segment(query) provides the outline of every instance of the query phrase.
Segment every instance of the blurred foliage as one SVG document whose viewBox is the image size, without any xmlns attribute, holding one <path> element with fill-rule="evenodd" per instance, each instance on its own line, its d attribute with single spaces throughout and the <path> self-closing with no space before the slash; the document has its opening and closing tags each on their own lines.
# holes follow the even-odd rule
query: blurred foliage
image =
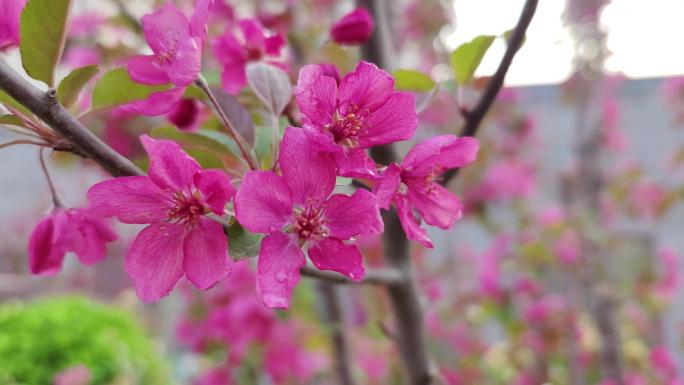
<svg viewBox="0 0 684 385">
<path fill-rule="evenodd" d="M 13 303 L 0 306 L 0 384 L 41 385 L 52 384 L 54 376 L 64 370 L 79 365 L 84 365 L 90 372 L 92 385 L 109 384 L 119 381 L 129 384 L 168 384 L 167 369 L 162 357 L 156 351 L 140 325 L 131 314 L 119 309 L 78 297 L 49 298 L 38 302 L 22 304 Z"/>
</svg>

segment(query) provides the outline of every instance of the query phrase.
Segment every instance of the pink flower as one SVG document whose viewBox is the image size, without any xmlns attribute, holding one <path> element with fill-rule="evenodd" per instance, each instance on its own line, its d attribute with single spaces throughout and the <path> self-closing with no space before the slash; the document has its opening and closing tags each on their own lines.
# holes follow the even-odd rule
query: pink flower
<svg viewBox="0 0 684 385">
<path fill-rule="evenodd" d="M 155 140 L 143 134 L 141 141 L 149 155 L 150 161 L 148 176 L 135 176 L 114 178 L 92 186 L 88 192 L 88 198 L 94 210 L 105 216 L 117 216 L 121 222 L 135 224 L 150 224 L 138 234 L 126 256 L 125 263 L 126 270 L 133 279 L 139 297 L 146 302 L 155 301 L 168 294 L 183 274 L 198 288 L 204 291 L 229 274 L 231 261 L 227 256 L 227 239 L 220 224 L 204 216 L 209 213 L 222 215 L 226 204 L 235 193 L 228 176 L 220 170 L 204 170 L 175 143 L 167 140 Z"/>
<path fill-rule="evenodd" d="M 676 292 L 676 290 L 679 284 L 678 255 L 670 248 L 661 248 L 658 252 L 658 257 L 661 264 L 661 272 L 658 281 L 655 286 L 654 290 L 656 294 L 666 299 L 671 299 Z"/>
<path fill-rule="evenodd" d="M 91 373 L 87 366 L 81 365 L 77 365 L 68 368 L 64 370 L 57 374 L 54 378 L 53 385 L 86 385 L 90 383 L 92 378 Z"/>
<path fill-rule="evenodd" d="M 655 369 L 656 368 L 660 375 L 666 378 L 673 377 L 677 375 L 677 366 L 672 355 L 667 347 L 660 345 L 662 346 L 657 346 L 652 349 L 650 355 L 650 360 Z"/>
<path fill-rule="evenodd" d="M 106 243 L 117 239 L 116 234 L 109 225 L 92 213 L 89 209 L 81 208 L 75 208 L 65 209 L 56 207 L 38 223 L 31 235 L 28 248 L 29 260 L 29 267 L 32 274 L 47 275 L 54 275 L 61 269 L 65 254 L 73 251 L 84 265 L 92 265 L 102 260 L 106 253 Z"/>
<path fill-rule="evenodd" d="M 19 45 L 20 36 L 19 35 L 19 21 L 21 13 L 27 1 L 28 0 L 5 0 L 0 2 L 0 51 L 5 51 Z"/>
<path fill-rule="evenodd" d="M 303 130 L 298 128 L 287 128 L 282 142 L 279 164 L 283 176 L 270 172 L 250 172 L 246 174 L 235 200 L 236 219 L 249 231 L 268 234 L 262 241 L 257 268 L 257 290 L 264 303 L 269 307 L 288 308 L 292 290 L 300 278 L 299 269 L 307 263 L 301 246 L 308 245 L 308 255 L 315 266 L 322 270 L 334 270 L 354 280 L 362 280 L 364 273 L 361 254 L 355 245 L 350 245 L 342 242 L 361 234 L 381 233 L 383 226 L 374 197 L 366 190 L 358 190 L 353 195 L 331 194 L 335 186 L 335 165 L 326 154 L 318 152 L 308 140 Z"/>
<path fill-rule="evenodd" d="M 215 367 L 206 372 L 193 382 L 194 385 L 230 385 L 234 383 L 231 369 L 226 367 Z"/>
<path fill-rule="evenodd" d="M 340 174 L 344 176 L 372 176 L 377 175 L 375 164 L 363 150 L 371 147 L 409 139 L 413 136 L 418 123 L 414 96 L 407 93 L 394 92 L 393 87 L 394 81 L 391 75 L 372 64 L 361 61 L 353 72 L 346 75 L 341 81 L 338 88 L 336 80 L 327 74 L 330 70 L 317 65 L 306 65 L 300 71 L 298 83 L 295 89 L 295 94 L 302 113 L 305 126 L 317 133 L 318 146 L 324 150 L 332 153 L 338 165 Z"/>
<path fill-rule="evenodd" d="M 349 13 L 333 24 L 330 30 L 330 34 L 334 42 L 343 45 L 359 45 L 365 43 L 372 35 L 374 25 L 372 17 L 365 8 L 360 7 Z"/>
<path fill-rule="evenodd" d="M 199 127 L 202 109 L 202 104 L 200 101 L 193 99 L 183 99 L 178 102 L 166 116 L 168 120 L 182 131 L 196 131 Z"/>
<path fill-rule="evenodd" d="M 183 94 L 186 87 L 195 81 L 200 73 L 202 53 L 206 31 L 206 22 L 213 0 L 198 0 L 196 5 L 195 12 L 190 20 L 180 11 L 171 4 L 167 4 L 157 11 L 142 18 L 143 31 L 145 38 L 153 52 L 153 55 L 142 55 L 132 58 L 127 65 L 128 72 L 133 80 L 140 83 L 150 85 L 159 85 L 171 83 L 175 86 L 168 90 L 154 93 L 146 99 L 126 104 L 126 108 L 144 115 L 153 116 L 166 113 L 176 104 Z"/>
<path fill-rule="evenodd" d="M 422 243 L 426 247 L 434 247 L 414 212 L 414 208 L 426 223 L 444 229 L 449 229 L 462 214 L 462 205 L 459 198 L 438 183 L 440 175 L 448 169 L 461 167 L 475 160 L 478 149 L 478 141 L 470 137 L 459 138 L 453 135 L 442 135 L 421 142 L 411 149 L 400 165 L 390 164 L 382 174 L 374 190 L 381 208 L 388 209 L 392 202 L 396 205 L 399 217 L 408 239 Z"/>
<path fill-rule="evenodd" d="M 274 65 L 284 67 L 278 61 L 282 49 L 285 44 L 284 38 L 279 34 L 269 35 L 258 20 L 252 19 L 244 19 L 237 22 L 238 29 L 236 33 L 228 30 L 221 36 L 214 40 L 212 44 L 215 55 L 222 66 L 222 84 L 225 91 L 231 94 L 236 94 L 247 85 L 246 72 L 247 63 L 262 60 Z"/>
<path fill-rule="evenodd" d="M 564 231 L 561 235 L 555 242 L 553 247 L 555 253 L 562 264 L 574 264 L 581 256 L 581 243 L 576 231 L 569 229 Z"/>
<path fill-rule="evenodd" d="M 265 369 L 275 384 L 291 384 L 289 383 L 301 384 L 308 383 L 312 376 L 318 371 L 324 367 L 327 362 L 324 356 L 305 351 L 302 347 L 301 341 L 297 337 L 298 333 L 294 323 L 281 321 L 274 329 L 269 339 L 264 358 L 265 365 Z"/>
</svg>

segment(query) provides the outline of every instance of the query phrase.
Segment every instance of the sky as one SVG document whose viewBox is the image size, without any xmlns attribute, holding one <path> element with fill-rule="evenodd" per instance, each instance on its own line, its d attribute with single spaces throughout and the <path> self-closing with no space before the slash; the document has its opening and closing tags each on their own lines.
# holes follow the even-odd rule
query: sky
<svg viewBox="0 0 684 385">
<path fill-rule="evenodd" d="M 684 45 L 679 41 L 684 35 L 684 0 L 614 0 L 602 11 L 601 20 L 608 32 L 607 47 L 612 53 L 606 62 L 606 70 L 615 73 L 621 73 L 631 78 L 649 78 L 684 74 Z M 537 11 L 529 28 L 525 44 L 516 57 L 505 81 L 510 85 L 551 84 L 562 82 L 571 71 L 572 41 L 561 20 L 565 0 L 540 0 Z M 456 11 L 456 29 L 446 36 L 447 45 L 452 49 L 480 34 L 499 34 L 514 27 L 525 0 L 454 0 Z M 505 42 L 499 38 L 491 47 L 476 75 L 489 75 L 494 72 L 505 49 Z"/>
</svg>

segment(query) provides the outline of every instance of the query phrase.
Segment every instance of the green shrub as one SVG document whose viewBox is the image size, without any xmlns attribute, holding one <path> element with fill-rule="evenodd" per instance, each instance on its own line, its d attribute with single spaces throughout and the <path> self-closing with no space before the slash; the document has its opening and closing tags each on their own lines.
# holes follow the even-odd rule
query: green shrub
<svg viewBox="0 0 684 385">
<path fill-rule="evenodd" d="M 92 385 L 107 385 L 118 379 L 128 384 L 153 385 L 168 383 L 167 370 L 162 357 L 156 353 L 151 341 L 147 338 L 140 324 L 127 312 L 82 298 L 74 297 L 65 297 L 24 304 L 10 304 L 0 306 L 0 384 L 33 385 L 51 385 L 55 375 L 65 369 L 81 364 L 90 370 Z"/>
</svg>

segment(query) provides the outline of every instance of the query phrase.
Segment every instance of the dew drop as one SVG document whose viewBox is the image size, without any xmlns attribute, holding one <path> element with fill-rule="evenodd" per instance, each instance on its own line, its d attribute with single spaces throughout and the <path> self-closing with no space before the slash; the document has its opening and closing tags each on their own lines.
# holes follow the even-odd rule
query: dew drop
<svg viewBox="0 0 684 385">
<path fill-rule="evenodd" d="M 279 283 L 283 283 L 287 278 L 287 273 L 283 270 L 279 270 L 275 275 L 275 280 Z"/>
</svg>

